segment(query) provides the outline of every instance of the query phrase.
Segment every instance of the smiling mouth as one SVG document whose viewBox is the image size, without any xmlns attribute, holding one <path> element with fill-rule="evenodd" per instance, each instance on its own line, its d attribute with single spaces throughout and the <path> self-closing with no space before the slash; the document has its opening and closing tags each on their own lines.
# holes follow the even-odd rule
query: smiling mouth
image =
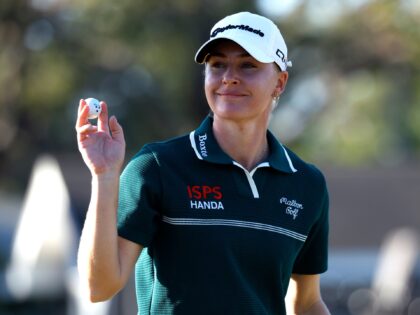
<svg viewBox="0 0 420 315">
<path fill-rule="evenodd" d="M 232 98 L 238 97 L 242 97 L 246 96 L 244 94 L 236 93 L 228 92 L 230 93 L 215 93 L 219 96 L 224 97 L 234 97 Z"/>
</svg>

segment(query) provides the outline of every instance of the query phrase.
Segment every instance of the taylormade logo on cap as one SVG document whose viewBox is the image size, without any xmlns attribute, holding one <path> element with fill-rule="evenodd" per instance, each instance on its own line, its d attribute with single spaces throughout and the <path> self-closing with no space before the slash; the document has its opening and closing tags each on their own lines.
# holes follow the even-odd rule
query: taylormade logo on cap
<svg viewBox="0 0 420 315">
<path fill-rule="evenodd" d="M 194 60 L 199 63 L 203 63 L 209 51 L 210 46 L 209 44 L 218 39 L 226 39 L 234 41 L 238 44 L 257 60 L 264 63 L 269 63 L 274 62 L 284 71 L 293 64 L 287 58 L 287 47 L 278 27 L 269 19 L 259 15 L 247 12 L 241 12 L 225 17 L 214 25 L 210 33 L 210 39 L 201 46 L 197 52 Z"/>
<path fill-rule="evenodd" d="M 236 29 L 244 30 L 247 31 L 252 32 L 261 36 L 262 37 L 264 36 L 264 32 L 263 34 L 260 30 L 256 30 L 252 28 L 247 25 L 230 25 L 220 28 L 218 28 L 211 33 L 210 37 L 214 37 L 218 34 L 227 30 Z"/>
</svg>

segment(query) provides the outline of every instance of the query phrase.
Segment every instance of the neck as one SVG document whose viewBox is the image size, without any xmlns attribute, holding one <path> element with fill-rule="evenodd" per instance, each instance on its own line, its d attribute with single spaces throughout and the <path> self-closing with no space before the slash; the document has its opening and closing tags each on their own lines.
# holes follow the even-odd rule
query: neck
<svg viewBox="0 0 420 315">
<path fill-rule="evenodd" d="M 213 131 L 216 139 L 222 150 L 230 156 L 234 160 L 240 164 L 246 169 L 250 171 L 257 165 L 267 158 L 269 151 L 267 139 L 266 135 L 267 131 L 267 123 L 260 123 L 253 121 L 243 122 L 239 122 L 219 119 L 215 117 L 213 125 Z"/>
</svg>

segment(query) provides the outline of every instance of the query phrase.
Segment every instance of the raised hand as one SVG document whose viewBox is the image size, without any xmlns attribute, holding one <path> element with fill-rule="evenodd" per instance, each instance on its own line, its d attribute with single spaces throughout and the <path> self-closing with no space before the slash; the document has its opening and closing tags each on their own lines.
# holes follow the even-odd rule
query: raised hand
<svg viewBox="0 0 420 315">
<path fill-rule="evenodd" d="M 97 126 L 92 124 L 88 119 L 89 107 L 83 98 L 79 103 L 78 114 L 75 129 L 76 127 L 78 147 L 85 163 L 89 169 L 92 175 L 119 175 L 124 161 L 125 151 L 125 143 L 123 131 L 115 116 L 108 119 L 108 108 L 106 102 L 101 102 L 102 110 L 98 118 Z"/>
</svg>

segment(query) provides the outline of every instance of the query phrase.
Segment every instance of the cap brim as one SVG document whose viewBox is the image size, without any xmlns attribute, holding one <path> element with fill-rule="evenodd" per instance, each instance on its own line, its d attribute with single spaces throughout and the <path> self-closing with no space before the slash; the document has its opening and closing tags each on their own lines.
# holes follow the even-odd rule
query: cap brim
<svg viewBox="0 0 420 315">
<path fill-rule="evenodd" d="M 276 61 L 271 57 L 269 56 L 254 43 L 256 42 L 251 42 L 248 37 L 242 37 L 235 34 L 233 38 L 229 36 L 218 36 L 217 38 L 213 38 L 204 43 L 198 50 L 195 56 L 195 61 L 200 64 L 204 63 L 206 57 L 209 53 L 212 47 L 217 41 L 222 40 L 230 40 L 238 44 L 254 58 L 260 62 L 265 63 L 270 63 Z"/>
</svg>

